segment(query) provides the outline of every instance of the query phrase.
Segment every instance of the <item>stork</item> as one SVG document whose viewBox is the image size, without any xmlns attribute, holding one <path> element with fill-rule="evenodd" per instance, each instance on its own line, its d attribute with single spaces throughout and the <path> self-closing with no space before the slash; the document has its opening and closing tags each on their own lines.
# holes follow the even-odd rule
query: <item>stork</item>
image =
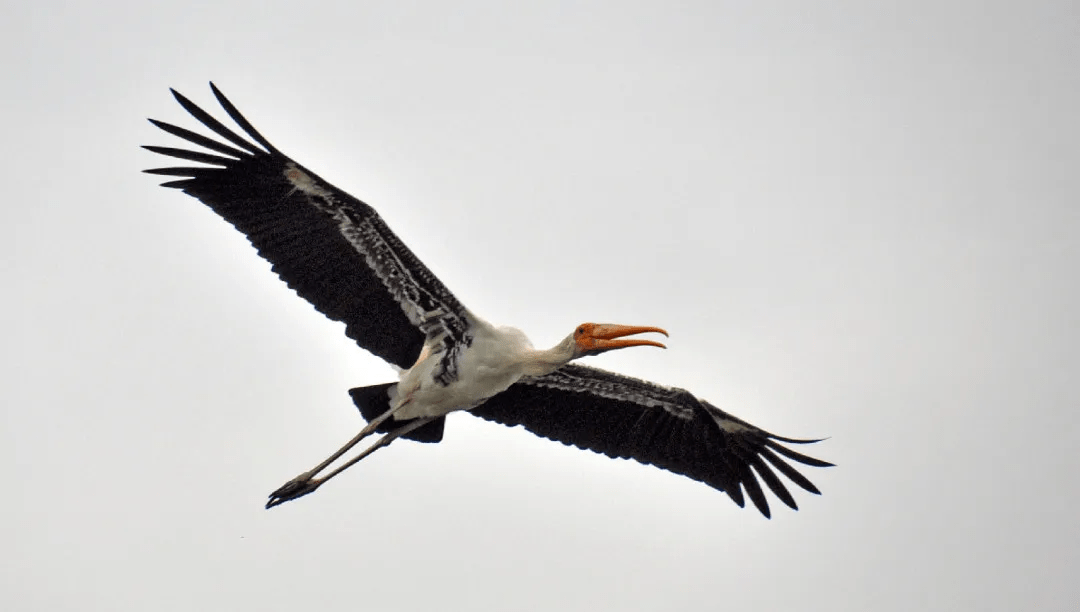
<svg viewBox="0 0 1080 612">
<path fill-rule="evenodd" d="M 832 464 L 794 451 L 783 444 L 809 444 L 820 440 L 779 437 L 742 420 L 685 391 L 570 362 L 580 358 L 629 347 L 665 347 L 659 342 L 634 336 L 645 333 L 668 334 L 660 327 L 583 323 L 551 349 L 536 350 L 520 330 L 492 325 L 466 308 L 387 226 L 372 207 L 337 188 L 279 151 L 253 127 L 213 83 L 209 84 L 219 104 L 251 140 L 234 132 L 174 89 L 173 96 L 185 110 L 225 142 L 150 118 L 151 124 L 204 150 L 144 146 L 154 153 L 202 165 L 155 168 L 144 172 L 177 178 L 161 184 L 197 198 L 243 233 L 283 281 L 328 318 L 345 323 L 345 334 L 367 350 L 401 369 L 398 382 L 350 389 L 350 395 L 368 424 L 333 455 L 270 493 L 267 509 L 310 493 L 363 458 L 401 437 L 425 443 L 442 440 L 446 415 L 459 410 L 509 426 L 519 425 L 540 436 L 616 458 L 631 458 L 704 483 L 727 494 L 741 508 L 747 495 L 765 517 L 772 515 L 761 482 L 789 507 L 798 506 L 776 471 L 806 491 L 819 495 L 819 490 L 787 461 L 821 468 Z M 363 440 L 376 433 L 385 434 L 360 453 L 331 470 L 331 466 Z"/>
</svg>

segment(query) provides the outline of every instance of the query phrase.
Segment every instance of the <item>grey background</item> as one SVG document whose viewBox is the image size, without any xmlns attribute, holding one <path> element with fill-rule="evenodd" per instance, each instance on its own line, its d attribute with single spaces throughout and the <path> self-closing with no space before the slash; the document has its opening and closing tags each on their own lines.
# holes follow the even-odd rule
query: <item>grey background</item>
<svg viewBox="0 0 1080 612">
<path fill-rule="evenodd" d="M 7 610 L 711 610 L 1068 610 L 1079 599 L 1076 461 L 1079 141 L 1080 18 L 1073 2 L 714 2 L 8 3 L 3 28 L 3 315 L 0 608 Z M 585 453 L 463 415 L 452 416 L 442 445 L 395 444 L 309 498 L 264 512 L 265 494 L 325 456 L 361 425 L 345 390 L 393 379 L 394 373 L 288 290 L 239 234 L 194 200 L 160 188 L 139 169 L 161 164 L 138 144 L 177 144 L 144 121 L 147 116 L 194 127 L 166 90 L 173 85 L 210 109 L 212 78 L 275 145 L 339 186 L 370 202 L 466 305 L 494 322 L 522 327 L 539 346 L 550 346 L 583 320 L 662 325 L 672 332 L 668 350 L 624 350 L 587 363 L 690 389 L 742 418 L 786 436 L 832 436 L 812 450 L 839 467 L 808 473 L 823 491 L 768 521 L 703 485 L 648 467 Z"/>
</svg>

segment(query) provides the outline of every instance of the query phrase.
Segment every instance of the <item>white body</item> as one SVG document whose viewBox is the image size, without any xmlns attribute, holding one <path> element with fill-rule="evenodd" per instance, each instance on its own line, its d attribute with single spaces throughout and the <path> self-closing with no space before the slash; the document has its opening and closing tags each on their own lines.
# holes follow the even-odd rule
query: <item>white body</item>
<svg viewBox="0 0 1080 612">
<path fill-rule="evenodd" d="M 446 387 L 434 381 L 433 372 L 442 357 L 431 349 L 440 345 L 440 337 L 427 343 L 413 367 L 401 373 L 398 385 L 390 390 L 390 409 L 397 409 L 393 418 L 398 420 L 441 416 L 457 410 L 468 409 L 505 390 L 524 376 L 543 376 L 569 361 L 573 351 L 572 338 L 568 338 L 552 349 L 545 351 L 537 351 L 523 332 L 513 327 L 497 327 L 469 313 L 470 327 L 473 337 L 472 343 L 461 356 L 458 366 L 458 379 Z"/>
</svg>

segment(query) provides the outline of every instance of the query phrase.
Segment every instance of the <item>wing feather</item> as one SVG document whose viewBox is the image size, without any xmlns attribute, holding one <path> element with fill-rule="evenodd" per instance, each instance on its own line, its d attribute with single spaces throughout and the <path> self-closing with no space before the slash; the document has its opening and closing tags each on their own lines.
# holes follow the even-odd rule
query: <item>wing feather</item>
<svg viewBox="0 0 1080 612">
<path fill-rule="evenodd" d="M 164 155 L 197 162 L 226 167 L 231 163 L 235 161 L 234 159 L 203 153 L 167 147 L 144 145 L 143 148 Z"/>
<path fill-rule="evenodd" d="M 257 156 L 265 152 L 235 133 L 174 89 L 170 89 L 174 97 L 185 110 L 214 132 L 238 146 Z M 212 89 L 217 93 L 216 88 L 211 84 Z"/>
<path fill-rule="evenodd" d="M 779 457 L 768 447 L 764 447 L 760 451 L 761 456 L 765 457 L 765 459 L 790 480 L 805 490 L 815 494 L 821 494 L 815 485 L 804 476 L 796 470 L 789 464 L 785 462 Z"/>
<path fill-rule="evenodd" d="M 243 152 L 191 131 L 171 124 L 153 119 L 147 119 L 150 123 L 166 132 L 195 144 L 233 157 L 239 159 L 246 157 Z"/>
</svg>

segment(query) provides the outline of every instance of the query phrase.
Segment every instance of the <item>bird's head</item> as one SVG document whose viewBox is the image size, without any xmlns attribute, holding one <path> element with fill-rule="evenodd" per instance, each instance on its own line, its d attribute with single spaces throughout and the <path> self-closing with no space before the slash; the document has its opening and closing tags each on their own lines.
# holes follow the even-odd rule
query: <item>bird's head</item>
<svg viewBox="0 0 1080 612">
<path fill-rule="evenodd" d="M 668 335 L 666 331 L 658 327 L 634 326 L 611 324 L 584 323 L 579 325 L 571 336 L 574 349 L 573 358 L 595 355 L 611 350 L 636 346 L 651 346 L 666 348 L 664 344 L 650 340 L 638 339 L 618 339 L 631 335 L 652 332 Z"/>
</svg>

